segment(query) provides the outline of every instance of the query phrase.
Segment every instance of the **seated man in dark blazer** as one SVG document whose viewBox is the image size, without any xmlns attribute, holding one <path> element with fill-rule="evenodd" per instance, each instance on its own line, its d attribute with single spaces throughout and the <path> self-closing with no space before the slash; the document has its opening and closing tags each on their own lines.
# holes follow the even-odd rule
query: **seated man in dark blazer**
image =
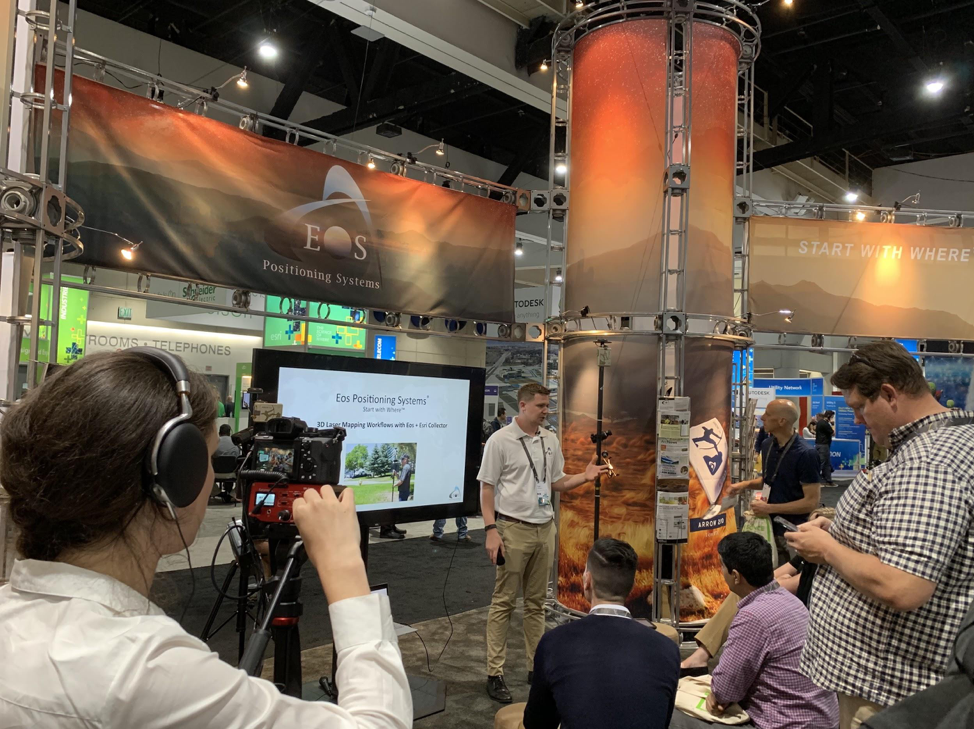
<svg viewBox="0 0 974 729">
<path fill-rule="evenodd" d="M 667 729 L 673 712 L 680 668 L 680 653 L 675 643 L 652 628 L 634 621 L 624 604 L 633 586 L 638 562 L 637 554 L 629 544 L 615 539 L 599 539 L 591 548 L 583 578 L 584 595 L 592 606 L 589 616 L 552 630 L 542 637 L 536 653 L 532 686 L 522 721 L 527 729 L 590 729 Z"/>
</svg>

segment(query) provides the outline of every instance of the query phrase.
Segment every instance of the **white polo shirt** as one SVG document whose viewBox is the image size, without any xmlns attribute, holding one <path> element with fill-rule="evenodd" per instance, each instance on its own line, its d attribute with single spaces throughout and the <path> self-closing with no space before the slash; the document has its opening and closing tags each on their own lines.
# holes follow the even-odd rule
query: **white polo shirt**
<svg viewBox="0 0 974 729">
<path fill-rule="evenodd" d="M 515 419 L 508 425 L 493 434 L 486 443 L 478 480 L 495 487 L 495 511 L 522 521 L 543 525 L 553 518 L 553 509 L 550 503 L 551 484 L 564 477 L 564 460 L 557 437 L 551 431 L 541 428 L 537 435 L 531 436 L 522 430 Z M 521 444 L 522 439 L 539 477 L 544 480 L 549 503 L 543 506 L 538 503 L 534 472 Z M 544 473 L 544 462 L 547 458 L 547 474 Z"/>
</svg>

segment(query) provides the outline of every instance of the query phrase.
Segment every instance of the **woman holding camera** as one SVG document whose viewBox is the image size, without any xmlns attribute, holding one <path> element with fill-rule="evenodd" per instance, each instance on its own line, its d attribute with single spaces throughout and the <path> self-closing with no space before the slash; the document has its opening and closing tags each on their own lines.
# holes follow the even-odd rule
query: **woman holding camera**
<svg viewBox="0 0 974 729">
<path fill-rule="evenodd" d="M 327 597 L 338 660 L 339 704 L 310 703 L 280 694 L 272 683 L 249 676 L 224 662 L 155 606 L 148 597 L 159 559 L 193 543 L 204 516 L 214 477 L 209 461 L 218 444 L 215 396 L 202 376 L 187 372 L 179 357 L 156 350 L 141 349 L 89 356 L 52 376 L 8 411 L 0 425 L 0 482 L 10 494 L 12 519 L 19 529 L 18 551 L 25 558 L 15 563 L 9 584 L 0 589 L 0 726 L 38 729 L 97 726 L 106 729 L 191 729 L 350 728 L 398 729 L 412 725 L 411 698 L 394 631 L 387 596 L 371 595 L 359 547 L 360 534 L 351 489 L 337 499 L 331 489 L 310 490 L 293 504 L 294 518 Z"/>
</svg>

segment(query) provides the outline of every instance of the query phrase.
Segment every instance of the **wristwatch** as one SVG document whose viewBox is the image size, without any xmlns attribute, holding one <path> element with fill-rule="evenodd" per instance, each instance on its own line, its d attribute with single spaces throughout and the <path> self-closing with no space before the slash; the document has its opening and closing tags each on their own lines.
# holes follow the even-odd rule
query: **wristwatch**
<svg viewBox="0 0 974 729">
<path fill-rule="evenodd" d="M 485 531 L 496 530 L 497 527 L 495 522 L 495 524 L 491 524 L 487 525 L 484 526 Z"/>
</svg>

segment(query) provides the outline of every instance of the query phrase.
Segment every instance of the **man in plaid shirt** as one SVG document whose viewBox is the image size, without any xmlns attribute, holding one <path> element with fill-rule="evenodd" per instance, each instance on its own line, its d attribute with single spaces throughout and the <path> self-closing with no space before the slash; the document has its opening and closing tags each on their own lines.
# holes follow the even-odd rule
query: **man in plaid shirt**
<svg viewBox="0 0 974 729">
<path fill-rule="evenodd" d="M 834 523 L 820 518 L 801 526 L 786 538 L 804 559 L 822 564 L 812 590 L 808 639 L 802 657 L 802 670 L 820 686 L 839 693 L 840 729 L 854 729 L 881 709 L 934 684 L 944 677 L 955 635 L 974 593 L 974 413 L 945 409 L 932 396 L 918 363 L 897 342 L 885 341 L 867 345 L 856 352 L 831 380 L 876 441 L 890 449 L 889 461 L 858 477 L 839 502 Z"/>
</svg>

